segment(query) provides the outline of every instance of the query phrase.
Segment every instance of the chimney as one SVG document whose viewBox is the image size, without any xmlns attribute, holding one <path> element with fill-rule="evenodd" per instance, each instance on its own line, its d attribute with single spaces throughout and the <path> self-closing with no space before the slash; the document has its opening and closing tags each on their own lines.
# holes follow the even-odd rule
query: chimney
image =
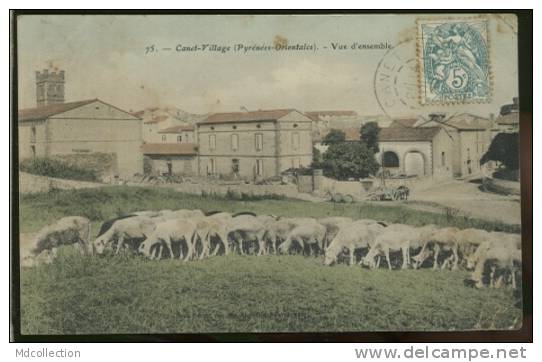
<svg viewBox="0 0 542 362">
<path fill-rule="evenodd" d="M 36 70 L 36 95 L 37 107 L 46 106 L 52 104 L 64 103 L 64 93 L 65 73 L 64 69 L 58 72 L 54 71 L 50 72 L 49 69 L 45 69 L 41 72 Z"/>
<path fill-rule="evenodd" d="M 433 113 L 429 114 L 429 119 L 432 121 L 439 123 L 443 122 L 446 116 L 446 113 L 434 112 L 436 113 Z"/>
</svg>

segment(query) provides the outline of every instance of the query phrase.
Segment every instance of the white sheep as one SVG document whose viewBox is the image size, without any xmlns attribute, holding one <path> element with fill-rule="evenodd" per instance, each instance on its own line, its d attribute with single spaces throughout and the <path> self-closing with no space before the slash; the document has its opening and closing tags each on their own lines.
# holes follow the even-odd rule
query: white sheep
<svg viewBox="0 0 542 362">
<path fill-rule="evenodd" d="M 339 255 L 345 250 L 349 251 L 350 259 L 350 266 L 355 265 L 355 251 L 359 249 L 367 249 L 374 241 L 377 235 L 381 233 L 385 227 L 373 220 L 362 219 L 355 221 L 348 225 L 340 229 L 325 251 L 324 265 L 330 266 L 337 261 Z"/>
</svg>

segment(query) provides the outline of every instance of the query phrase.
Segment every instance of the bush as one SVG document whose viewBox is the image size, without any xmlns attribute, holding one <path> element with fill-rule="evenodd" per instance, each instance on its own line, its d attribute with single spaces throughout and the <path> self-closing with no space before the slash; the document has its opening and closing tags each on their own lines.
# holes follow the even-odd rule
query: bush
<svg viewBox="0 0 542 362">
<path fill-rule="evenodd" d="M 501 163 L 509 170 L 519 170 L 519 138 L 518 133 L 500 133 L 495 136 L 486 153 L 481 157 L 480 164 L 482 165 L 490 161 L 497 161 Z"/>
<path fill-rule="evenodd" d="M 62 161 L 44 157 L 37 157 L 35 158 L 23 160 L 20 164 L 20 170 L 32 174 L 51 177 L 76 180 L 89 181 L 98 181 L 99 177 L 96 171 L 82 168 L 72 164 Z"/>
<path fill-rule="evenodd" d="M 350 178 L 365 178 L 376 173 L 379 167 L 372 150 L 368 148 L 364 142 L 344 142 L 331 145 L 323 156 L 323 167 L 325 175 L 339 180 L 346 180 Z"/>
</svg>

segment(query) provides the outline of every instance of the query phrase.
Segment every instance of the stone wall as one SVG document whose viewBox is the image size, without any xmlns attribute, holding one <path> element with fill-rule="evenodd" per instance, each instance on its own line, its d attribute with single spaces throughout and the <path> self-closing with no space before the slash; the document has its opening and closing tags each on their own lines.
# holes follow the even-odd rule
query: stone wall
<svg viewBox="0 0 542 362">
<path fill-rule="evenodd" d="M 26 193 L 47 192 L 53 189 L 59 189 L 68 190 L 86 188 L 95 188 L 104 186 L 104 184 L 83 181 L 67 180 L 29 174 L 24 172 L 19 172 L 19 193 Z"/>
</svg>

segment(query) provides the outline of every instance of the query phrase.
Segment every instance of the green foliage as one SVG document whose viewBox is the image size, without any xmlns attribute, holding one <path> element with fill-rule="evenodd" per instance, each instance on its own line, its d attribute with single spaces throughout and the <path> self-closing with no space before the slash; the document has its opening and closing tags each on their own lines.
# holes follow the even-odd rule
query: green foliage
<svg viewBox="0 0 542 362">
<path fill-rule="evenodd" d="M 490 289 L 478 290 L 462 285 L 467 272 L 420 270 L 371 270 L 343 265 L 324 267 L 320 258 L 296 256 L 223 256 L 185 263 L 174 260 L 149 261 L 139 257 L 92 257 L 63 250 L 54 264 L 21 269 L 21 333 L 26 334 L 198 333 L 237 332 L 410 331 L 428 331 L 518 328 L 522 310 L 514 306 L 515 299 L 512 291 L 505 289 Z"/>
<path fill-rule="evenodd" d="M 332 129 L 324 138 L 322 141 L 322 144 L 327 145 L 331 145 L 346 141 L 345 140 L 345 134 L 342 130 Z"/>
<path fill-rule="evenodd" d="M 365 178 L 376 173 L 378 170 L 379 166 L 375 159 L 374 152 L 367 147 L 364 142 L 343 142 L 330 145 L 328 149 L 323 156 L 323 167 L 325 175 L 340 180 L 346 180 L 350 178 Z"/>
<path fill-rule="evenodd" d="M 365 143 L 368 149 L 372 150 L 374 154 L 375 153 L 379 152 L 379 143 L 378 145 L 380 128 L 377 122 L 372 121 L 367 123 L 363 124 L 360 130 L 361 137 L 361 141 Z"/>
<path fill-rule="evenodd" d="M 311 169 L 320 168 L 322 167 L 323 158 L 322 157 L 322 153 L 315 147 L 313 147 L 313 157 L 311 165 Z"/>
<path fill-rule="evenodd" d="M 482 157 L 480 161 L 482 165 L 490 161 L 497 161 L 502 163 L 509 170 L 519 170 L 519 137 L 518 133 L 500 133 L 495 136 L 486 153 Z"/>
<path fill-rule="evenodd" d="M 20 164 L 20 170 L 32 174 L 51 177 L 76 180 L 89 181 L 99 181 L 99 176 L 97 172 L 91 169 L 83 168 L 65 161 L 43 157 L 37 157 L 35 158 L 23 160 Z"/>
</svg>

